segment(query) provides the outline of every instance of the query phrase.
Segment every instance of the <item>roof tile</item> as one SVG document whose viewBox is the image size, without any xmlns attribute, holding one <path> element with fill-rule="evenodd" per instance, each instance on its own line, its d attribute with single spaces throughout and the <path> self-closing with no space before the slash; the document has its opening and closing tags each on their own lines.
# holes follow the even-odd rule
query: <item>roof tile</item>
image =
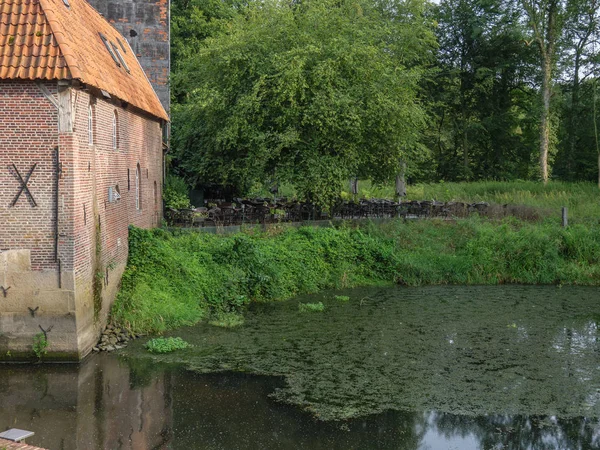
<svg viewBox="0 0 600 450">
<path fill-rule="evenodd" d="M 122 100 L 161 119 L 168 120 L 168 116 L 161 104 L 132 50 L 118 31 L 84 0 L 69 0 L 70 8 L 61 0 L 0 0 L 0 79 L 78 79 L 85 84 L 101 89 Z M 103 35 L 118 49 L 130 72 L 117 65 L 106 48 L 99 34 Z M 124 52 L 121 43 L 126 47 Z"/>
</svg>

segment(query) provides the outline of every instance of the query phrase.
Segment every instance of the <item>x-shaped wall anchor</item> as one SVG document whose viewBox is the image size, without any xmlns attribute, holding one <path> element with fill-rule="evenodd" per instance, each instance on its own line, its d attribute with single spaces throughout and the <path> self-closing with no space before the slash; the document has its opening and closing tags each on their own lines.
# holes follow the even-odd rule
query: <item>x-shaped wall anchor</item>
<svg viewBox="0 0 600 450">
<path fill-rule="evenodd" d="M 35 208 L 37 204 L 31 192 L 28 187 L 28 183 L 31 176 L 37 166 L 37 163 L 35 163 L 30 170 L 25 179 L 22 177 L 15 164 L 12 165 L 21 183 L 21 186 L 19 191 L 12 203 L 10 207 L 15 206 L 24 190 L 28 195 L 32 202 Z"/>
<path fill-rule="evenodd" d="M 4 286 L 0 286 L 0 290 L 2 291 L 4 299 L 5 298 L 7 297 L 8 290 L 11 288 L 10 286 L 5 288 Z"/>
</svg>

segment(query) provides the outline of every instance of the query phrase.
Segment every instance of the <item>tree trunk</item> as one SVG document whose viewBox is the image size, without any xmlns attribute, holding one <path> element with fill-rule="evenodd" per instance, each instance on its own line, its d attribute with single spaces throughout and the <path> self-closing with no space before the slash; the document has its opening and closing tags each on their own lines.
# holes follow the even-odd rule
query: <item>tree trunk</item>
<svg viewBox="0 0 600 450">
<path fill-rule="evenodd" d="M 567 156 L 567 164 L 568 176 L 571 177 L 572 171 L 572 163 L 575 156 L 577 141 L 577 135 L 579 111 L 579 99 L 580 101 L 579 90 L 580 85 L 579 76 L 581 52 L 577 47 L 575 56 L 574 73 L 571 103 L 571 108 L 569 132 L 569 153 Z"/>
<path fill-rule="evenodd" d="M 593 89 L 593 115 L 594 131 L 596 147 L 598 158 L 598 186 L 600 190 L 600 144 L 598 132 L 597 115 L 597 78 L 594 78 Z"/>
<path fill-rule="evenodd" d="M 400 172 L 396 176 L 396 195 L 399 200 L 406 195 L 406 163 L 403 159 L 401 162 L 401 168 Z"/>
<path fill-rule="evenodd" d="M 548 181 L 548 155 L 549 147 L 550 125 L 550 109 L 552 64 L 550 55 L 548 55 L 544 58 L 543 65 L 542 98 L 542 109 L 540 127 L 540 171 L 541 179 L 545 185 Z"/>
</svg>

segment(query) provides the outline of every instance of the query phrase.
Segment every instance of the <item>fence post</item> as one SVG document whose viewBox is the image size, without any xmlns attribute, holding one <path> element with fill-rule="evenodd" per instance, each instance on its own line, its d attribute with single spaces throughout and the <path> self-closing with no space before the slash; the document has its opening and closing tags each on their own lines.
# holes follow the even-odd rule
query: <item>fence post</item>
<svg viewBox="0 0 600 450">
<path fill-rule="evenodd" d="M 562 227 L 566 228 L 568 225 L 568 211 L 567 207 L 562 207 Z"/>
</svg>

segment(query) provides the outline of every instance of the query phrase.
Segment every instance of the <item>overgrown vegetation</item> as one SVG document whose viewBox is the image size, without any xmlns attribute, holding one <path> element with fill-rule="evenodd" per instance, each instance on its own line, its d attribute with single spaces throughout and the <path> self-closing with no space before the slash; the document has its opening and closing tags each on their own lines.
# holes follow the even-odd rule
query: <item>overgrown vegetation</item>
<svg viewBox="0 0 600 450">
<path fill-rule="evenodd" d="M 188 187 L 184 179 L 181 178 L 174 175 L 167 175 L 163 195 L 166 208 L 182 209 L 190 207 L 190 201 L 188 195 Z"/>
<path fill-rule="evenodd" d="M 155 338 L 148 341 L 145 345 L 147 350 L 152 353 L 169 353 L 174 351 L 188 348 L 191 345 L 179 337 L 169 337 L 167 338 Z"/>
<path fill-rule="evenodd" d="M 218 312 L 211 317 L 208 323 L 211 325 L 220 327 L 225 328 L 234 328 L 243 325 L 244 321 L 244 318 L 242 314 L 235 312 Z"/>
<path fill-rule="evenodd" d="M 41 332 L 34 335 L 32 349 L 34 353 L 39 360 L 47 354 L 48 343 L 46 335 Z"/>
<path fill-rule="evenodd" d="M 193 232 L 170 233 L 163 230 L 131 229 L 129 263 L 122 282 L 122 287 L 112 311 L 113 321 L 135 333 L 161 332 L 225 313 L 239 314 L 249 302 L 287 299 L 301 293 L 314 293 L 325 289 L 389 283 L 413 286 L 428 284 L 499 284 L 503 283 L 600 285 L 600 226 L 596 224 L 576 224 L 564 230 L 554 218 L 541 223 L 526 223 L 513 219 L 498 223 L 472 218 L 454 223 L 441 221 L 390 222 L 377 226 L 370 224 L 360 227 L 283 229 L 270 234 L 241 233 L 230 237 Z"/>
<path fill-rule="evenodd" d="M 600 218 L 600 199 L 596 185 L 590 182 L 570 183 L 556 181 L 550 182 L 546 185 L 532 181 L 520 181 L 511 182 L 491 181 L 452 183 L 423 183 L 407 186 L 407 199 L 416 200 L 459 201 L 472 203 L 482 201 L 500 204 L 524 205 L 555 210 L 558 216 L 561 206 L 569 207 L 569 216 L 577 221 L 592 221 L 597 223 Z M 379 186 L 362 180 L 359 184 L 359 197 L 368 198 L 394 198 L 393 186 Z"/>
<path fill-rule="evenodd" d="M 326 309 L 324 305 L 321 301 L 316 303 L 299 303 L 298 308 L 300 312 L 322 312 Z"/>
</svg>

